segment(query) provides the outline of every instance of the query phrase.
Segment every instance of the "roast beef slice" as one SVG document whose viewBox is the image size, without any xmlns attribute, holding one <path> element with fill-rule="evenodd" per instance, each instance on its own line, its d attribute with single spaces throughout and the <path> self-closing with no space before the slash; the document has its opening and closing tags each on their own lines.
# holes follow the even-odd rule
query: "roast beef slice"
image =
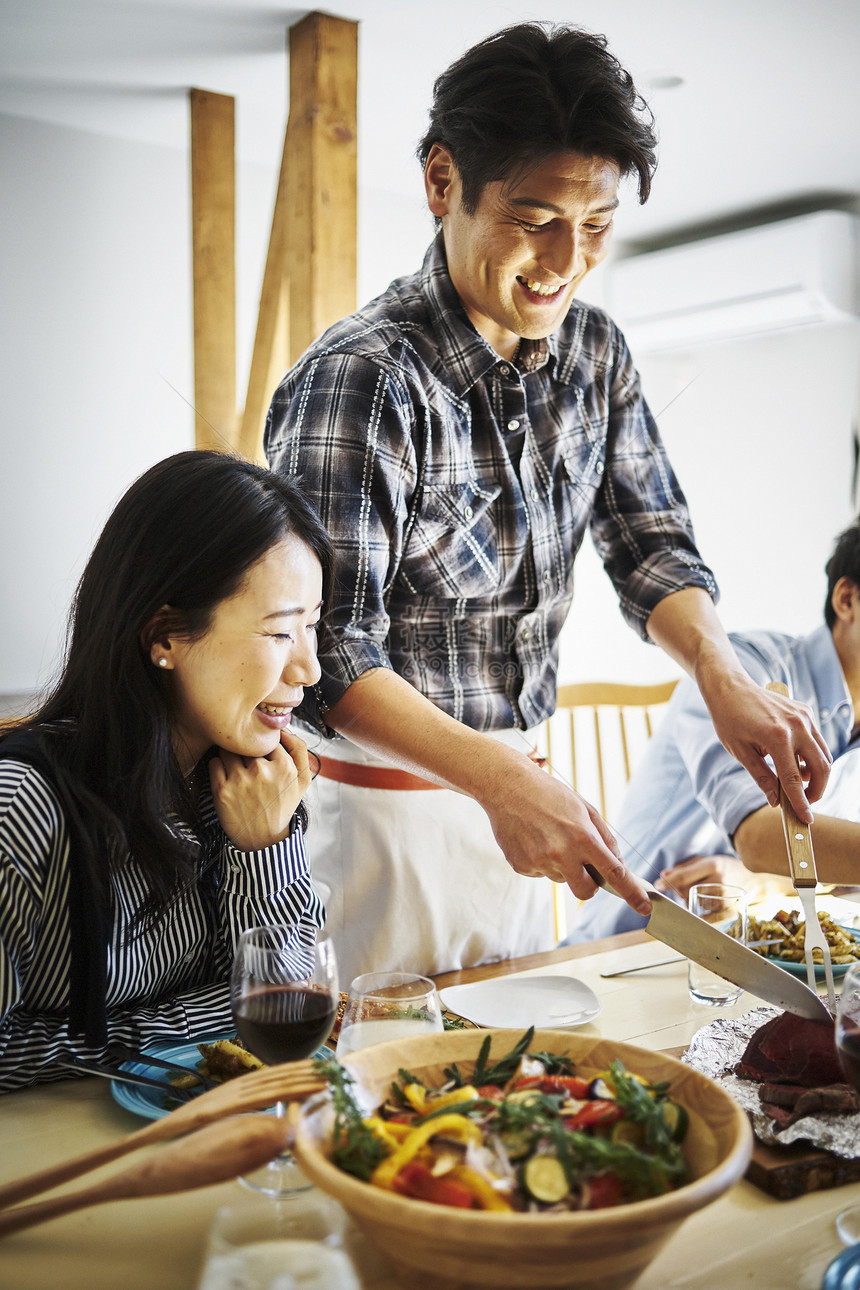
<svg viewBox="0 0 860 1290">
<path fill-rule="evenodd" d="M 778 1132 L 806 1116 L 821 1114 L 851 1114 L 860 1111 L 860 1094 L 847 1084 L 842 1083 L 808 1089 L 770 1084 L 760 1086 L 761 1109 L 776 1122 Z M 792 1096 L 791 1103 L 785 1096 L 786 1092 Z"/>
<path fill-rule="evenodd" d="M 791 1084 L 812 1088 L 845 1082 L 836 1052 L 834 1024 L 809 1020 L 790 1013 L 782 1013 L 765 1024 L 752 1035 L 735 1072 L 739 1077 L 775 1084 Z"/>
</svg>

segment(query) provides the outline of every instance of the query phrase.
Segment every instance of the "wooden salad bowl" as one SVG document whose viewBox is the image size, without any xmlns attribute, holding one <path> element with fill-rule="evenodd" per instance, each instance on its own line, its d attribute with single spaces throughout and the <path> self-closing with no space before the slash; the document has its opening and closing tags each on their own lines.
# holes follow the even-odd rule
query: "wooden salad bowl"
<svg viewBox="0 0 860 1290">
<path fill-rule="evenodd" d="M 669 1080 L 671 1098 L 687 1110 L 690 1122 L 683 1148 L 692 1180 L 672 1193 L 611 1208 L 558 1214 L 511 1214 L 453 1209 L 397 1195 L 359 1180 L 341 1171 L 328 1160 L 331 1109 L 308 1103 L 296 1116 L 294 1152 L 307 1176 L 339 1202 L 388 1260 L 404 1290 L 534 1290 L 545 1287 L 586 1287 L 590 1290 L 619 1290 L 633 1283 L 687 1216 L 716 1200 L 743 1176 L 751 1155 L 752 1133 L 745 1113 L 716 1083 L 672 1057 L 624 1043 L 579 1036 L 568 1031 L 537 1030 L 529 1050 L 564 1053 L 574 1062 L 577 1074 L 591 1079 L 607 1069 L 613 1058 L 652 1082 Z M 444 1083 L 444 1068 L 455 1062 L 466 1075 L 488 1033 L 493 1060 L 507 1054 L 521 1038 L 520 1030 L 465 1030 L 391 1041 L 350 1054 L 343 1062 L 372 1103 L 380 1103 L 400 1068 L 407 1068 L 432 1087 Z"/>
</svg>

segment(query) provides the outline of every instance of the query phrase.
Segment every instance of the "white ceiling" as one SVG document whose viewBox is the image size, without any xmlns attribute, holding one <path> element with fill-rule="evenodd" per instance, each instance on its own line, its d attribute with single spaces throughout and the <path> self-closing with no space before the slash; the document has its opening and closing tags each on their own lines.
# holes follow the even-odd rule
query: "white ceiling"
<svg viewBox="0 0 860 1290">
<path fill-rule="evenodd" d="M 657 243 L 702 225 L 749 222 L 763 215 L 857 201 L 860 186 L 860 0 L 582 0 L 576 5 L 552 0 L 537 4 L 473 0 L 344 0 L 329 11 L 360 21 L 360 183 L 387 192 L 419 195 L 420 179 L 411 153 L 422 132 L 434 76 L 474 41 L 511 22 L 527 18 L 570 21 L 608 36 L 611 47 L 645 90 L 655 112 L 661 140 L 660 163 L 652 198 L 641 212 L 631 197 L 619 216 L 618 233 L 624 240 Z M 0 0 L 0 111 L 179 148 L 187 146 L 186 90 L 192 85 L 236 96 L 237 148 L 241 160 L 276 166 L 280 158 L 285 110 L 285 28 L 309 11 L 260 0 Z M 656 77 L 682 76 L 680 89 L 653 88 Z"/>
</svg>

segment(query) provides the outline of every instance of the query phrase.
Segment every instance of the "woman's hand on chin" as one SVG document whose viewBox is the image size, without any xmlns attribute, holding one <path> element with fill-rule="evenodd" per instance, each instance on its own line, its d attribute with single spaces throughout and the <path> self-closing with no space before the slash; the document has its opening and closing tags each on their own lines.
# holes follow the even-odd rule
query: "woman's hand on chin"
<svg viewBox="0 0 860 1290">
<path fill-rule="evenodd" d="M 243 851 L 261 850 L 281 840 L 288 834 L 291 818 L 312 781 L 307 748 L 303 740 L 285 728 L 281 733 L 281 742 L 269 756 L 257 758 L 244 757 L 220 749 L 209 761 L 210 782 L 216 810 L 223 829 L 234 846 Z"/>
</svg>

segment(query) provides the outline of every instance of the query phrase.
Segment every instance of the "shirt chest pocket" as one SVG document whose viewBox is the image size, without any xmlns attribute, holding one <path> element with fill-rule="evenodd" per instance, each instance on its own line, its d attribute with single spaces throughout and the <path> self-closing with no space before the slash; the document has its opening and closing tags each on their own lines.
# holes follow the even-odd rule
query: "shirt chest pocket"
<svg viewBox="0 0 860 1290">
<path fill-rule="evenodd" d="M 432 485 L 426 487 L 406 547 L 399 572 L 413 593 L 446 599 L 487 595 L 498 589 L 501 579 L 496 528 L 498 520 L 493 504 L 500 495 L 501 487 L 494 481 L 469 481 L 444 487 Z"/>
</svg>

